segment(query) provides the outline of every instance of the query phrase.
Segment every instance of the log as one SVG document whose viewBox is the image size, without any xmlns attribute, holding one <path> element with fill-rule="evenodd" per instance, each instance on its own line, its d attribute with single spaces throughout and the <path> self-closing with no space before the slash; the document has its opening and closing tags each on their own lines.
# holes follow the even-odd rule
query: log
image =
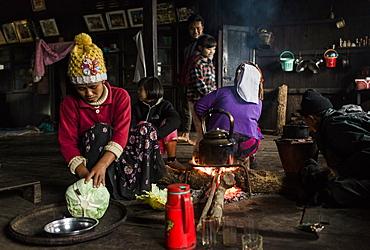
<svg viewBox="0 0 370 250">
<path fill-rule="evenodd" d="M 221 225 L 221 219 L 223 214 L 224 202 L 225 191 L 230 188 L 234 186 L 236 183 L 235 179 L 235 175 L 231 172 L 226 172 L 221 175 L 221 180 L 213 201 L 212 208 L 210 213 L 211 217 L 215 219 L 216 223 L 217 231 L 218 231 Z"/>
<path fill-rule="evenodd" d="M 286 123 L 286 114 L 287 104 L 288 90 L 288 86 L 284 84 L 278 88 L 278 92 L 277 103 L 278 104 L 277 109 L 277 119 L 276 132 L 278 135 L 283 133 L 283 127 Z"/>
<path fill-rule="evenodd" d="M 216 171 L 216 173 L 214 177 L 213 178 L 212 186 L 211 187 L 210 194 L 209 198 L 208 198 L 205 206 L 199 219 L 196 230 L 199 231 L 202 229 L 202 219 L 206 218 L 208 214 L 209 209 L 212 203 L 212 202 L 215 192 L 218 180 L 219 175 L 219 171 Z"/>
<path fill-rule="evenodd" d="M 279 171 L 258 170 L 250 169 L 248 170 L 249 178 L 249 182 L 244 168 L 240 167 L 233 171 L 235 176 L 236 186 L 249 193 L 249 185 L 252 193 L 289 193 L 294 192 L 296 187 L 297 173 L 287 173 L 283 170 Z M 165 186 L 176 183 L 186 183 L 190 185 L 191 189 L 196 190 L 201 190 L 209 186 L 212 181 L 213 176 L 204 173 L 197 170 L 191 170 L 189 173 L 187 183 L 185 180 L 185 172 L 177 170 L 169 170 L 167 176 L 163 177 L 158 183 L 160 185 Z"/>
</svg>

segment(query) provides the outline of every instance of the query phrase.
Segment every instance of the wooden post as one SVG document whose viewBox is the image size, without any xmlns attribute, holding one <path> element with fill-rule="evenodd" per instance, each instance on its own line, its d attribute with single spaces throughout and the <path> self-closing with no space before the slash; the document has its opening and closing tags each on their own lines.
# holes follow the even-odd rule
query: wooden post
<svg viewBox="0 0 370 250">
<path fill-rule="evenodd" d="M 144 12 L 143 33 L 143 41 L 145 57 L 146 69 L 147 76 L 158 76 L 157 61 L 158 61 L 157 56 L 158 55 L 157 50 L 157 0 L 146 0 L 148 1 L 143 1 L 144 5 L 143 14 Z"/>
<path fill-rule="evenodd" d="M 276 134 L 282 134 L 283 130 L 283 127 L 286 123 L 286 114 L 287 104 L 288 90 L 288 86 L 284 84 L 278 88 L 278 95 L 277 100 L 278 104 L 277 109 L 277 117 Z"/>
</svg>

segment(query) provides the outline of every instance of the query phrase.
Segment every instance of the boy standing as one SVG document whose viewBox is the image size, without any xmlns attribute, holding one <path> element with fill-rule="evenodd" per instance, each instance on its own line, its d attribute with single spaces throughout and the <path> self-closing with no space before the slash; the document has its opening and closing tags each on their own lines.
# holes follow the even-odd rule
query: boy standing
<svg viewBox="0 0 370 250">
<path fill-rule="evenodd" d="M 197 135 L 196 144 L 195 144 L 193 156 L 198 159 L 199 143 L 203 136 L 201 128 L 201 123 L 194 110 L 194 105 L 196 102 L 198 100 L 209 93 L 217 89 L 215 80 L 216 80 L 215 68 L 212 62 L 213 57 L 215 53 L 217 43 L 213 36 L 205 34 L 198 39 L 198 48 L 200 52 L 193 64 L 189 69 L 189 79 L 187 95 L 188 99 L 189 108 L 192 114 L 193 122 Z"/>
</svg>

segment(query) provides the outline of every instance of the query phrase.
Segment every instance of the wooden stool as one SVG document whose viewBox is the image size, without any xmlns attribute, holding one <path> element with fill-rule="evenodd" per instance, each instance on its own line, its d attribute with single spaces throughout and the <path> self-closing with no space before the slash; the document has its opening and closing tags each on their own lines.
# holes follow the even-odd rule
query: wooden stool
<svg viewBox="0 0 370 250">
<path fill-rule="evenodd" d="M 0 192 L 3 191 L 15 189 L 21 189 L 23 196 L 23 198 L 28 200 L 34 203 L 38 203 L 41 202 L 41 186 L 40 181 L 36 181 L 31 179 L 25 178 L 19 178 L 12 177 L 14 178 L 5 178 L 9 181 L 1 182 L 0 183 Z M 4 176 L 2 175 L 2 177 L 6 177 Z"/>
</svg>

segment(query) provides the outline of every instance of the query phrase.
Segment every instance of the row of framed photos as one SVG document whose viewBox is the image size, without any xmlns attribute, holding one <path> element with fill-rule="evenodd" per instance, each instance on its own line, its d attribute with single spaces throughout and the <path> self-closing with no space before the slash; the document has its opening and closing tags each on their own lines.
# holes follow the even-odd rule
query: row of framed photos
<svg viewBox="0 0 370 250">
<path fill-rule="evenodd" d="M 2 33 L 0 30 L 0 44 L 15 43 L 22 42 L 20 43 L 30 42 L 34 41 L 30 27 L 30 21 L 26 20 L 21 20 L 8 23 L 2 25 Z M 55 21 L 55 19 L 47 19 L 45 20 L 39 20 L 40 25 L 43 33 L 45 37 L 50 36 L 59 36 L 59 31 Z"/>
<path fill-rule="evenodd" d="M 121 10 L 106 12 L 105 15 L 107 21 L 108 29 L 111 30 L 123 29 L 131 27 L 142 27 L 144 18 L 143 8 L 136 8 L 127 10 L 128 20 L 127 22 L 126 10 Z M 163 4 L 158 4 L 157 13 L 157 25 L 166 24 L 176 22 L 176 17 L 174 5 L 170 3 L 165 3 Z M 106 31 L 107 29 L 102 14 L 92 14 L 90 15 L 84 15 L 84 19 L 88 28 L 89 32 L 102 31 Z M 186 21 L 189 16 L 195 12 L 195 10 L 184 7 L 182 8 L 178 8 L 177 11 L 178 21 L 181 22 Z"/>
</svg>

